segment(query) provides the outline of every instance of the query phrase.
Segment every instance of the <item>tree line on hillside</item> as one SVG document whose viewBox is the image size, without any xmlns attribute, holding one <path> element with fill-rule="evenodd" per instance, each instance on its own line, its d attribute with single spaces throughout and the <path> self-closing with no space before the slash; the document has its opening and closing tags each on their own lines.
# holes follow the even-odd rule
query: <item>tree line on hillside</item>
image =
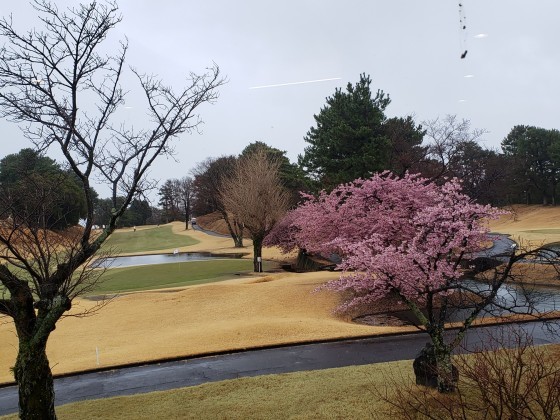
<svg viewBox="0 0 560 420">
<path fill-rule="evenodd" d="M 418 174 L 437 183 L 453 178 L 459 178 L 464 192 L 479 203 L 505 206 L 518 203 L 531 204 L 556 204 L 557 185 L 560 178 L 560 131 L 523 125 L 514 126 L 501 143 L 501 151 L 485 148 L 482 143 L 488 133 L 484 130 L 471 127 L 470 121 L 451 115 L 417 123 L 412 116 L 387 118 L 385 112 L 391 98 L 382 91 L 372 92 L 370 77 L 362 74 L 356 84 L 348 84 L 345 90 L 337 89 L 315 117 L 315 126 L 311 127 L 304 139 L 307 145 L 296 163 L 291 163 L 285 152 L 259 141 L 251 143 L 237 156 L 232 155 L 209 158 L 199 164 L 190 172 L 188 193 L 190 208 L 178 205 L 183 202 L 179 179 L 167 180 L 160 189 L 160 205 L 166 221 L 183 217 L 187 214 L 201 215 L 219 211 L 226 221 L 234 238 L 239 243 L 239 226 L 227 215 L 219 195 L 221 181 L 231 176 L 236 161 L 261 148 L 265 150 L 270 160 L 280 162 L 279 175 L 282 185 L 290 191 L 292 207 L 300 201 L 300 192 L 316 193 L 322 190 L 330 191 L 338 185 L 386 171 L 402 176 L 407 173 Z"/>
<path fill-rule="evenodd" d="M 485 148 L 482 143 L 488 133 L 484 130 L 472 128 L 470 121 L 449 115 L 417 123 L 412 116 L 388 118 L 385 113 L 391 100 L 382 90 L 372 93 L 370 77 L 363 74 L 355 85 L 348 83 L 345 90 L 338 88 L 315 117 L 315 124 L 303 139 L 307 145 L 295 164 L 290 161 L 285 152 L 259 141 L 252 142 L 238 155 L 211 157 L 199 163 L 184 176 L 163 181 L 158 189 L 159 202 L 153 204 L 139 194 L 117 223 L 121 227 L 165 223 L 176 220 L 187 222 L 192 216 L 217 212 L 221 214 L 237 247 L 242 245 L 243 228 L 233 216 L 225 210 L 220 195 L 221 181 L 231 177 L 237 161 L 263 149 L 271 162 L 278 161 L 280 182 L 290 192 L 290 208 L 300 201 L 300 192 L 316 193 L 322 190 L 330 191 L 338 185 L 386 171 L 402 176 L 407 173 L 417 174 L 439 183 L 454 177 L 460 179 L 464 192 L 479 203 L 503 206 L 519 203 L 530 204 L 556 204 L 557 187 L 560 176 L 560 131 L 524 125 L 514 126 L 501 143 L 501 151 Z M 0 163 L 0 184 L 12 193 L 24 194 L 23 187 L 50 182 L 51 200 L 58 226 L 74 225 L 84 215 L 79 209 L 84 198 L 76 197 L 75 180 L 54 161 L 30 149 L 25 149 L 16 154 L 7 156 Z M 122 202 L 125 197 L 103 198 L 94 195 L 94 224 L 102 226 L 110 215 L 114 200 Z M 60 179 L 52 177 L 55 171 Z"/>
</svg>

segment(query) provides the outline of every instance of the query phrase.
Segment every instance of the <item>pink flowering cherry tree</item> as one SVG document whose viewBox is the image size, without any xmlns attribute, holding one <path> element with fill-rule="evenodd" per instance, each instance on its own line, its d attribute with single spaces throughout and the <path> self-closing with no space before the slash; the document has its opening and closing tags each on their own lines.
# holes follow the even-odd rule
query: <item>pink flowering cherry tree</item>
<svg viewBox="0 0 560 420">
<path fill-rule="evenodd" d="M 337 267 L 343 271 L 340 278 L 327 284 L 326 288 L 337 291 L 351 291 L 351 298 L 342 305 L 341 309 L 375 302 L 394 295 L 407 306 L 431 339 L 431 345 L 424 349 L 431 364 L 434 384 L 442 393 L 454 390 L 457 377 L 451 362 L 451 351 L 459 345 L 465 333 L 479 313 L 496 298 L 498 291 L 509 276 L 514 263 L 524 256 L 513 249 L 507 263 L 495 271 L 488 288 L 482 290 L 474 289 L 465 281 L 462 264 L 475 253 L 484 249 L 488 241 L 486 221 L 496 218 L 505 212 L 493 207 L 476 204 L 466 195 L 462 193 L 459 181 L 451 180 L 440 186 L 416 175 L 406 175 L 401 179 L 387 172 L 365 180 L 361 179 L 339 186 L 329 193 L 323 191 L 316 197 L 307 195 L 304 203 L 287 214 L 285 218 L 267 238 L 266 244 L 281 246 L 286 251 L 304 247 L 308 252 L 325 254 L 336 253 L 343 259 Z M 448 311 L 456 301 L 452 295 L 467 291 L 476 295 L 468 315 L 451 341 L 443 340 Z"/>
</svg>

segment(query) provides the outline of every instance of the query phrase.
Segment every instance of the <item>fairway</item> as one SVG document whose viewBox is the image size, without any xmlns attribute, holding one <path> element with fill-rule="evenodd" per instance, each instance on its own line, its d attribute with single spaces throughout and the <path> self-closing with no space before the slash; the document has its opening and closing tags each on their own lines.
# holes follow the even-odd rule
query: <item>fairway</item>
<svg viewBox="0 0 560 420">
<path fill-rule="evenodd" d="M 528 230 L 522 231 L 520 232 L 535 234 L 546 234 L 544 235 L 551 234 L 560 234 L 560 229 L 537 229 L 533 230 Z"/>
<path fill-rule="evenodd" d="M 194 285 L 230 279 L 237 275 L 247 274 L 253 270 L 253 260 L 241 259 L 229 259 L 225 258 L 208 261 L 197 261 L 150 265 L 110 269 L 104 275 L 100 283 L 93 293 L 124 292 Z M 268 270 L 274 267 L 276 263 L 264 261 L 264 269 Z"/>
<path fill-rule="evenodd" d="M 171 224 L 165 226 L 136 229 L 136 231 L 128 229 L 115 231 L 109 238 L 103 246 L 103 248 L 114 248 L 119 254 L 139 253 L 143 252 L 160 251 L 184 247 L 199 243 L 199 241 L 187 235 L 180 235 L 173 233 Z"/>
</svg>

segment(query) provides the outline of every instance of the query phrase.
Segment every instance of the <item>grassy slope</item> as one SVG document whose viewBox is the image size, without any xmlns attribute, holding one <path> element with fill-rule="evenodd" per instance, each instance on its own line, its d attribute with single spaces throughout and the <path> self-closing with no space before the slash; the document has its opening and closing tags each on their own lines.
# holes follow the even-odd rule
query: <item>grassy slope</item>
<svg viewBox="0 0 560 420">
<path fill-rule="evenodd" d="M 515 240 L 526 246 L 540 246 L 544 244 L 560 242 L 560 206 L 556 207 L 535 205 L 516 205 L 509 208 L 510 214 L 502 216 L 499 220 L 490 222 L 490 228 L 496 232 L 511 234 L 513 240 Z"/>
<path fill-rule="evenodd" d="M 130 291 L 145 290 L 194 285 L 219 281 L 241 274 L 247 274 L 253 270 L 253 262 L 246 259 L 223 259 L 223 260 L 183 262 L 110 269 L 103 277 L 103 280 L 92 293 L 126 292 Z M 265 261 L 264 266 L 265 271 L 271 269 L 275 264 Z"/>
<path fill-rule="evenodd" d="M 171 224 L 166 226 L 139 228 L 135 231 L 131 229 L 118 230 L 111 235 L 104 245 L 105 248 L 110 247 L 114 249 L 121 254 L 140 253 L 145 252 L 169 250 L 186 246 L 197 244 L 199 241 L 187 235 L 178 235 L 173 233 Z"/>
</svg>

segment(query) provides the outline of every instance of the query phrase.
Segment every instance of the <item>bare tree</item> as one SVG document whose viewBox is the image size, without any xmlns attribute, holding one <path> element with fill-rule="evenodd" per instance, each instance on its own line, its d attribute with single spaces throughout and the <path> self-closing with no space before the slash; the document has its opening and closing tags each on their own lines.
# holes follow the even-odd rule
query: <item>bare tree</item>
<svg viewBox="0 0 560 420">
<path fill-rule="evenodd" d="M 449 166 L 450 162 L 464 143 L 471 142 L 477 143 L 487 131 L 483 129 L 471 129 L 471 124 L 469 120 L 465 119 L 459 120 L 456 115 L 447 115 L 443 118 L 437 118 L 432 120 L 424 121 L 422 124 L 425 131 L 425 138 L 428 143 L 428 158 L 426 175 L 433 180 L 439 179 L 444 176 L 448 175 L 450 168 Z"/>
<path fill-rule="evenodd" d="M 204 212 L 212 212 L 216 211 L 220 213 L 234 242 L 235 247 L 239 248 L 243 247 L 243 234 L 244 230 L 243 225 L 238 219 L 235 214 L 232 214 L 226 210 L 220 192 L 222 188 L 224 180 L 230 178 L 233 174 L 237 158 L 233 156 L 224 156 L 217 158 L 209 158 L 197 165 L 192 172 L 194 176 L 194 184 L 196 199 L 196 210 L 197 214 L 204 214 Z"/>
<path fill-rule="evenodd" d="M 265 150 L 259 150 L 254 153 L 238 160 L 233 176 L 225 180 L 220 191 L 225 209 L 235 215 L 250 233 L 253 242 L 254 256 L 254 272 L 262 272 L 262 242 L 266 236 L 283 216 L 289 207 L 291 200 L 290 192 L 283 186 L 279 176 L 279 169 L 281 162 L 269 159 Z"/>
<path fill-rule="evenodd" d="M 178 201 L 182 203 L 184 215 L 185 215 L 185 230 L 188 230 L 188 221 L 190 220 L 191 216 L 192 198 L 193 200 L 194 191 L 193 178 L 186 176 L 180 179 L 173 179 L 173 189 Z"/>
<path fill-rule="evenodd" d="M 2 220 L 0 232 L 1 255 L 0 283 L 7 291 L 0 300 L 0 313 L 12 317 L 20 343 L 13 374 L 19 387 L 20 418 L 55 418 L 53 380 L 45 349 L 50 333 L 55 329 L 57 321 L 70 309 L 74 297 L 92 288 L 98 278 L 88 268 L 88 263 L 115 228 L 117 221 L 134 198 L 153 185 L 146 178 L 146 171 L 158 156 L 172 153 L 171 139 L 196 128 L 200 121 L 194 110 L 201 104 L 217 99 L 216 89 L 224 82 L 216 65 L 203 75 L 190 74 L 186 87 L 176 93 L 153 76 L 146 76 L 133 69 L 145 96 L 152 127 L 142 131 L 110 125 L 111 118 L 126 96 L 119 83 L 124 69 L 127 43 L 123 41 L 115 56 L 103 56 L 101 47 L 108 34 L 121 20 L 116 4 L 111 1 L 95 1 L 62 10 L 47 0 L 33 0 L 32 4 L 41 20 L 44 29 L 22 33 L 15 29 L 11 17 L 0 19 L 0 36 L 3 42 L 0 52 L 0 115 L 20 125 L 25 135 L 41 150 L 59 149 L 70 169 L 80 181 L 87 206 L 85 226 L 55 233 L 47 225 L 30 223 L 30 219 Z M 108 184 L 112 192 L 113 210 L 102 233 L 94 234 L 94 200 L 91 182 L 95 179 Z M 39 207 L 28 215 L 40 218 L 41 211 Z M 49 191 L 36 191 L 47 200 Z"/>
</svg>

